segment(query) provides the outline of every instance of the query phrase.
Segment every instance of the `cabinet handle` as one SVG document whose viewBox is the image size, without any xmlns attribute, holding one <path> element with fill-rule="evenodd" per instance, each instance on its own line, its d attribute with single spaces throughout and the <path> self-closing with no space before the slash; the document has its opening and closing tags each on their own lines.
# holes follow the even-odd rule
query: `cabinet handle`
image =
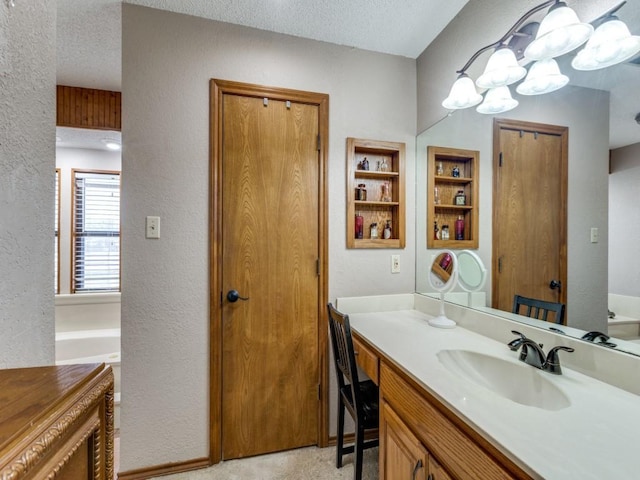
<svg viewBox="0 0 640 480">
<path fill-rule="evenodd" d="M 419 469 L 421 469 L 423 466 L 422 460 L 420 459 L 419 459 L 416 464 L 413 471 L 412 476 L 412 480 L 416 480 L 416 475 Z M 429 480 L 431 480 L 430 478 Z"/>
</svg>

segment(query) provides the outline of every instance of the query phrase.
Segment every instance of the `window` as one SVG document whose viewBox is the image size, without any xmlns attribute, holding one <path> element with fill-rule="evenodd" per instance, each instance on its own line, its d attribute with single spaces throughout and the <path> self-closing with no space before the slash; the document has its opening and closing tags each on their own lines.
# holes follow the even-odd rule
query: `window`
<svg viewBox="0 0 640 480">
<path fill-rule="evenodd" d="M 73 170 L 72 248 L 72 293 L 120 291 L 120 176 L 118 172 L 106 172 Z"/>
<path fill-rule="evenodd" d="M 54 226 L 55 231 L 54 236 L 54 290 L 56 294 L 60 292 L 60 274 L 59 270 L 60 248 L 60 241 L 59 237 L 60 227 L 60 169 L 55 169 L 55 202 L 54 207 L 55 211 Z"/>
</svg>

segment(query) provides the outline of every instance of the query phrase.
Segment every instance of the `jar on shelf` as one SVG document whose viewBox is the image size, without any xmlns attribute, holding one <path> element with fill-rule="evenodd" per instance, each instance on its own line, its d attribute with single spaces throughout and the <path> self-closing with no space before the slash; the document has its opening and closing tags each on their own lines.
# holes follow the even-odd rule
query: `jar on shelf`
<svg viewBox="0 0 640 480">
<path fill-rule="evenodd" d="M 366 201 L 367 197 L 367 194 L 366 185 L 362 183 L 360 185 L 359 183 L 355 190 L 355 200 Z"/>
<path fill-rule="evenodd" d="M 440 235 L 440 239 L 443 240 L 448 240 L 450 239 L 449 232 L 449 227 L 447 224 L 443 224 L 441 230 Z"/>
<path fill-rule="evenodd" d="M 370 225 L 370 238 L 373 239 L 377 239 L 378 237 L 378 231 L 377 222 L 376 224 L 375 222 Z"/>
<path fill-rule="evenodd" d="M 390 172 L 390 167 L 385 157 L 379 163 L 378 167 L 378 171 L 383 172 Z"/>
<path fill-rule="evenodd" d="M 459 206 L 463 206 L 466 205 L 466 196 L 463 190 L 458 190 L 458 191 L 454 198 L 454 204 Z"/>
</svg>

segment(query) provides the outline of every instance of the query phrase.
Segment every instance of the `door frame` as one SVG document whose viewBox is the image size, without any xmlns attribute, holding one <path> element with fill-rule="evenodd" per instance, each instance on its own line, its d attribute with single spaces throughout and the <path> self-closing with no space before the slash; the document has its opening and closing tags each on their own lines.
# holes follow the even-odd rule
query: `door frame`
<svg viewBox="0 0 640 480">
<path fill-rule="evenodd" d="M 499 165 L 500 159 L 500 133 L 502 129 L 532 132 L 558 136 L 561 140 L 561 194 L 562 201 L 560 214 L 561 224 L 558 234 L 560 238 L 560 247 L 559 258 L 560 262 L 559 277 L 562 284 L 559 301 L 565 304 L 565 311 L 564 324 L 567 322 L 566 306 L 567 298 L 567 259 L 568 182 L 568 140 L 569 128 L 565 126 L 560 126 L 509 119 L 493 118 L 493 181 L 492 198 L 496 198 Z M 495 300 L 498 274 L 498 253 L 495 248 L 496 243 L 492 241 L 492 273 L 491 282 L 492 306 Z M 492 208 L 492 237 L 495 233 L 495 226 L 500 219 L 494 204 Z"/>
<path fill-rule="evenodd" d="M 230 94 L 316 105 L 318 109 L 319 140 L 318 144 L 319 174 L 318 224 L 319 264 L 318 272 L 319 284 L 317 315 L 319 394 L 317 418 L 317 444 L 321 447 L 328 446 L 329 400 L 328 341 L 328 322 L 326 312 L 328 297 L 328 142 L 329 95 L 325 94 L 214 79 L 210 80 L 210 147 L 209 210 L 209 311 L 210 340 L 209 401 L 209 463 L 214 464 L 222 460 L 222 312 L 222 271 L 221 267 L 222 249 L 222 145 L 223 95 Z"/>
</svg>

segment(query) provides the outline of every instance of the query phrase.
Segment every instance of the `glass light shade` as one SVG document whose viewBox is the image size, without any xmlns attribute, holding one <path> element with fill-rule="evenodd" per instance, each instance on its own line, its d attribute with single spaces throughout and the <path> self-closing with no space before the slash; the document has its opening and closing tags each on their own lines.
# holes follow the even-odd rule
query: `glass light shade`
<svg viewBox="0 0 640 480">
<path fill-rule="evenodd" d="M 568 77 L 560 72 L 557 62 L 553 59 L 549 58 L 535 62 L 530 68 L 529 72 L 525 80 L 517 86 L 516 90 L 519 94 L 526 95 L 535 95 L 549 93 L 559 89 L 566 85 L 569 81 Z"/>
<path fill-rule="evenodd" d="M 442 102 L 442 106 L 447 109 L 451 110 L 468 108 L 476 105 L 481 102 L 483 97 L 476 90 L 474 83 L 468 76 L 463 74 L 456 81 L 453 85 L 447 98 Z"/>
<path fill-rule="evenodd" d="M 587 23 L 580 22 L 575 12 L 563 2 L 559 2 L 551 7 L 548 13 L 542 21 L 539 28 L 535 39 L 526 48 L 524 54 L 526 58 L 533 60 L 541 60 L 547 58 L 554 58 L 569 52 L 575 49 L 587 41 L 593 32 L 593 26 Z"/>
<path fill-rule="evenodd" d="M 640 36 L 632 36 L 625 23 L 617 19 L 613 19 L 601 24 L 595 31 L 593 35 L 587 43 L 584 49 L 579 52 L 572 62 L 572 67 L 578 70 L 595 70 L 611 66 L 625 61 L 636 55 L 640 50 Z"/>
<path fill-rule="evenodd" d="M 523 78 L 526 74 L 526 69 L 518 64 L 515 54 L 509 47 L 500 47 L 491 56 L 488 61 L 483 74 L 476 80 L 476 85 L 482 88 L 494 88 L 500 86 L 509 85 Z"/>
<path fill-rule="evenodd" d="M 512 98 L 509 88 L 506 86 L 501 86 L 489 90 L 485 96 L 484 102 L 476 108 L 477 112 L 484 114 L 496 114 L 505 112 L 513 109 L 517 106 L 519 102 Z"/>
</svg>

